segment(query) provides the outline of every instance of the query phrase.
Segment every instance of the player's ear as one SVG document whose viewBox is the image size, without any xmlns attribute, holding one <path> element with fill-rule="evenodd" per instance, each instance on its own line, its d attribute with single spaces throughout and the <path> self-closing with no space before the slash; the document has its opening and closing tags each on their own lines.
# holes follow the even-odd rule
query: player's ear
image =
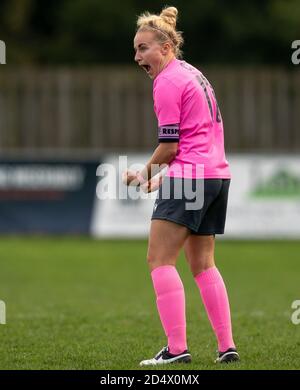
<svg viewBox="0 0 300 390">
<path fill-rule="evenodd" d="M 168 42 L 164 42 L 162 45 L 162 53 L 165 55 L 168 53 L 171 47 L 170 43 Z"/>
</svg>

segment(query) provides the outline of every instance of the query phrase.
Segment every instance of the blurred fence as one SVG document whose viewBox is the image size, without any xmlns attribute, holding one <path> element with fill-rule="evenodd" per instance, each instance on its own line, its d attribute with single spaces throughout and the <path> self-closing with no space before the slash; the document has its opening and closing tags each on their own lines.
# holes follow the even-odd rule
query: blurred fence
<svg viewBox="0 0 300 390">
<path fill-rule="evenodd" d="M 50 149 L 70 151 L 77 149 L 114 150 L 145 150 L 153 147 L 157 142 L 156 120 L 153 112 L 152 83 L 141 70 L 130 67 L 107 67 L 83 69 L 13 69 L 1 66 L 0 81 L 0 147 L 3 152 L 17 149 L 41 151 L 46 148 Z M 213 85 L 219 102 L 225 126 L 226 147 L 229 152 L 260 151 L 296 152 L 300 150 L 299 114 L 300 110 L 300 72 L 261 68 L 247 69 L 208 68 L 202 70 Z"/>
</svg>

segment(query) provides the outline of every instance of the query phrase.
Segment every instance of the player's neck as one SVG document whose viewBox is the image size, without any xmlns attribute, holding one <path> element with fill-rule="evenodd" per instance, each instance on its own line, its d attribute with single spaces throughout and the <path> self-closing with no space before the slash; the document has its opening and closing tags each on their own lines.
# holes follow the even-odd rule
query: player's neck
<svg viewBox="0 0 300 390">
<path fill-rule="evenodd" d="M 160 73 L 167 68 L 172 61 L 176 58 L 174 55 L 174 54 L 169 55 L 171 56 L 166 57 L 161 65 L 159 74 Z"/>
<path fill-rule="evenodd" d="M 163 69 L 164 69 L 176 58 L 173 53 L 172 55 L 170 55 L 166 61 L 166 62 Z"/>
</svg>

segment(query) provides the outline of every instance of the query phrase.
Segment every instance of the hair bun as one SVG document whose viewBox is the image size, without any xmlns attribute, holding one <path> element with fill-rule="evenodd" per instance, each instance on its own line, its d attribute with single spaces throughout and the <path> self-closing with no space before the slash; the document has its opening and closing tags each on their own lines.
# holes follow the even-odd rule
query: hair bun
<svg viewBox="0 0 300 390">
<path fill-rule="evenodd" d="M 160 15 L 160 16 L 164 21 L 170 25 L 175 29 L 176 27 L 177 18 L 178 12 L 177 8 L 173 7 L 165 7 L 167 8 L 163 9 Z"/>
</svg>

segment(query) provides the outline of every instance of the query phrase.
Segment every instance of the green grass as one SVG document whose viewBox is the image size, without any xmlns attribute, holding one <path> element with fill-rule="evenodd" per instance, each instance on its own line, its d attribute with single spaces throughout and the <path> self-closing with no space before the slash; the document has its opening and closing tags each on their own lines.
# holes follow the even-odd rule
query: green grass
<svg viewBox="0 0 300 390">
<path fill-rule="evenodd" d="M 0 325 L 1 346 L 0 351 L 0 369 L 137 369 L 140 359 L 151 357 L 165 344 L 165 338 L 158 318 L 152 286 L 145 259 L 147 245 L 146 241 L 97 241 L 81 238 L 13 238 L 1 237 L 0 242 L 0 299 L 6 303 L 7 325 Z M 189 347 L 193 356 L 193 363 L 189 365 L 165 366 L 163 369 L 280 369 L 300 369 L 300 326 L 293 325 L 290 318 L 292 313 L 291 305 L 293 301 L 300 298 L 299 280 L 300 268 L 300 242 L 264 242 L 240 242 L 218 241 L 216 255 L 217 263 L 227 285 L 231 303 L 234 335 L 242 360 L 239 364 L 222 367 L 214 365 L 216 342 L 208 321 L 195 284 L 182 255 L 178 262 L 178 268 L 183 280 L 186 292 Z"/>
</svg>

